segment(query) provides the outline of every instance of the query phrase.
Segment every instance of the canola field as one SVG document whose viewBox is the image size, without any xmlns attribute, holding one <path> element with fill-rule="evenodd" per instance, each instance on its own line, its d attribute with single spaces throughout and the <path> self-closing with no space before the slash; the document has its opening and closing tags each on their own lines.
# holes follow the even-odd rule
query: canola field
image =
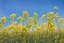
<svg viewBox="0 0 64 43">
<path fill-rule="evenodd" d="M 31 18 L 29 14 L 27 10 L 26 12 L 26 10 L 22 12 L 22 16 L 19 16 L 16 20 L 15 17 L 16 19 L 16 14 L 14 13 L 10 15 L 9 19 L 5 17 L 0 18 L 0 43 L 64 43 L 64 18 L 59 17 L 58 12 L 56 12 L 52 12 L 52 11 L 42 15 L 38 20 L 38 15 L 35 11 L 34 14 L 33 18 L 32 16 Z M 54 10 L 56 11 L 57 9 L 57 7 L 54 7 Z"/>
</svg>

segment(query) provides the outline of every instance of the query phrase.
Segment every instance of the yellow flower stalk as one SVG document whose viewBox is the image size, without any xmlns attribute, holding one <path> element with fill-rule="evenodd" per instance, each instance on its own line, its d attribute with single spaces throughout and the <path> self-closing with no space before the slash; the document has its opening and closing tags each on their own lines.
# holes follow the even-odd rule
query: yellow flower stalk
<svg viewBox="0 0 64 43">
<path fill-rule="evenodd" d="M 22 13 L 25 20 L 28 15 L 28 13 L 25 9 L 25 11 L 22 12 L 24 13 Z"/>
<path fill-rule="evenodd" d="M 15 27 L 13 26 L 15 25 L 10 25 L 11 28 Z"/>
<path fill-rule="evenodd" d="M 38 32 L 41 28 L 39 27 L 38 27 L 36 28 Z"/>
<path fill-rule="evenodd" d="M 47 14 L 52 15 L 54 14 L 54 12 L 50 12 Z"/>
<path fill-rule="evenodd" d="M 1 20 L 3 22 L 7 21 L 6 20 L 6 17 L 2 17 Z"/>
<path fill-rule="evenodd" d="M 37 24 L 37 22 L 35 20 L 33 24 L 35 27 Z"/>
<path fill-rule="evenodd" d="M 32 23 L 31 23 L 26 26 L 29 28 L 32 26 Z"/>
<path fill-rule="evenodd" d="M 37 16 L 38 16 L 36 12 L 34 12 L 34 20 L 36 20 Z"/>
<path fill-rule="evenodd" d="M 23 15 L 26 16 L 28 15 L 28 13 L 25 9 L 25 11 L 23 11 Z"/>
<path fill-rule="evenodd" d="M 24 18 L 20 16 L 18 19 L 20 21 L 24 20 L 22 19 Z"/>
<path fill-rule="evenodd" d="M 32 22 L 34 19 L 35 18 L 31 17 L 27 20 L 31 23 L 32 23 Z"/>
<path fill-rule="evenodd" d="M 10 17 L 13 21 L 16 16 L 16 13 L 15 15 L 14 13 L 10 15 Z"/>
<path fill-rule="evenodd" d="M 9 31 L 9 29 L 5 27 L 3 31 L 4 33 L 8 33 Z"/>
<path fill-rule="evenodd" d="M 56 18 L 58 18 L 60 17 L 56 14 L 54 14 L 55 19 Z"/>
<path fill-rule="evenodd" d="M 53 22 L 52 21 L 52 18 L 51 17 L 47 17 L 49 23 Z"/>
<path fill-rule="evenodd" d="M 46 14 L 42 15 L 42 18 L 45 18 L 46 16 Z"/>
</svg>

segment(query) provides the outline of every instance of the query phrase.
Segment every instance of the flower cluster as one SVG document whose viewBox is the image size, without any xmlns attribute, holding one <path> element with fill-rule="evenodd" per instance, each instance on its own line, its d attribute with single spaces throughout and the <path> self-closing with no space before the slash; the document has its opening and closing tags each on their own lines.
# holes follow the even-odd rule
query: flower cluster
<svg viewBox="0 0 64 43">
<path fill-rule="evenodd" d="M 10 18 L 6 25 L 6 24 L 6 17 L 3 17 L 0 19 L 0 43 L 64 43 L 63 39 L 64 40 L 64 31 L 63 31 L 64 29 L 63 29 L 64 28 L 64 25 L 63 24 L 64 24 L 64 18 L 61 18 L 59 17 L 58 13 L 54 13 L 54 12 L 48 12 L 48 13 L 46 13 L 46 14 L 42 15 L 42 17 L 40 19 L 37 19 L 38 15 L 36 12 L 34 12 L 34 16 L 33 17 L 28 17 L 28 12 L 26 10 L 25 11 L 23 11 L 23 13 L 22 13 L 23 15 L 18 17 L 17 21 L 15 21 L 16 14 L 13 13 L 13 14 L 10 15 Z M 54 7 L 55 10 L 59 9 L 57 7 Z M 6 24 L 5 26 L 2 25 Z M 38 23 L 37 21 L 39 21 Z M 8 24 L 8 25 L 7 25 Z M 56 26 L 57 25 L 57 26 Z"/>
</svg>

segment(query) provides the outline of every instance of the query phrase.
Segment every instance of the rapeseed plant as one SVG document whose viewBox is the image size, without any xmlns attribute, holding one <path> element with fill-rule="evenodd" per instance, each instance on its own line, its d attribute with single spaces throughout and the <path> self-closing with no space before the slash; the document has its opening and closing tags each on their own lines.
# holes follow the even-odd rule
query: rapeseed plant
<svg viewBox="0 0 64 43">
<path fill-rule="evenodd" d="M 7 26 L 6 24 L 3 28 L 4 23 L 5 25 L 6 23 L 6 17 L 4 17 L 0 18 L 0 43 L 64 43 L 63 39 L 64 41 L 64 30 L 63 32 L 64 28 L 63 30 L 64 26 L 63 28 L 64 20 L 64 18 L 60 18 L 58 14 L 58 13 L 53 12 L 49 12 L 45 14 L 43 14 L 41 18 L 38 20 L 37 17 L 38 19 L 38 15 L 35 11 L 34 13 L 34 16 L 32 17 L 28 17 L 28 10 L 27 12 L 26 10 L 22 12 L 23 15 L 18 17 L 18 20 L 17 18 L 18 21 L 16 21 L 14 20 L 16 16 L 16 14 L 14 13 L 10 15 L 10 22 L 8 23 L 11 23 Z M 54 9 L 55 10 L 59 9 L 55 6 Z M 41 21 L 40 22 L 39 24 L 40 24 L 39 26 L 37 21 Z M 54 23 L 58 23 L 57 26 L 58 27 L 54 27 L 57 25 Z M 26 24 L 27 25 L 24 24 L 25 22 Z M 45 21 L 44 22 L 44 20 L 45 20 Z M 56 21 L 55 22 L 55 20 L 56 20 Z"/>
</svg>

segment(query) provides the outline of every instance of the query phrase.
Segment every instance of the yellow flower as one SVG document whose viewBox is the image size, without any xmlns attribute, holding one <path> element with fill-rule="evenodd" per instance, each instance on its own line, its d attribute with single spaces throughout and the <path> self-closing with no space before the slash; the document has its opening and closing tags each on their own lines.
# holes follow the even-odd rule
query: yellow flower
<svg viewBox="0 0 64 43">
<path fill-rule="evenodd" d="M 23 30 L 23 33 L 26 33 L 26 30 Z"/>
<path fill-rule="evenodd" d="M 51 17 L 47 17 L 48 22 L 52 22 L 52 18 Z"/>
<path fill-rule="evenodd" d="M 36 26 L 37 22 L 35 20 L 33 24 L 35 25 L 33 26 Z"/>
<path fill-rule="evenodd" d="M 31 22 L 33 21 L 31 20 L 34 20 L 31 16 L 28 21 Z"/>
<path fill-rule="evenodd" d="M 29 28 L 32 26 L 32 23 L 31 23 L 26 26 Z"/>
<path fill-rule="evenodd" d="M 37 29 L 37 31 L 41 29 L 40 27 L 35 28 Z"/>
<path fill-rule="evenodd" d="M 45 18 L 46 17 L 45 13 L 43 16 L 42 14 L 42 18 Z"/>
<path fill-rule="evenodd" d="M 10 31 L 9 30 L 6 26 L 3 31 L 6 32 Z"/>
<path fill-rule="evenodd" d="M 64 22 L 64 18 L 60 18 L 59 21 L 60 22 Z"/>
<path fill-rule="evenodd" d="M 23 19 L 21 16 L 17 19 L 20 21 L 24 20 Z"/>
<path fill-rule="evenodd" d="M 13 30 L 14 26 L 15 25 L 10 25 L 10 29 L 11 27 Z"/>
<path fill-rule="evenodd" d="M 36 12 L 34 12 L 34 20 L 36 20 L 37 16 L 38 16 Z"/>
<path fill-rule="evenodd" d="M 64 22 L 64 18 L 63 17 L 62 22 Z"/>
<path fill-rule="evenodd" d="M 56 18 L 59 18 L 59 16 L 56 16 Z"/>
<path fill-rule="evenodd" d="M 61 19 L 60 17 L 59 22 L 63 22 L 64 21 L 62 17 Z"/>
<path fill-rule="evenodd" d="M 0 21 L 5 22 L 6 21 L 6 17 L 4 17 L 0 19 L 2 20 Z"/>
<path fill-rule="evenodd" d="M 52 26 L 50 27 L 54 27 L 54 24 L 53 23 L 49 24 Z"/>
<path fill-rule="evenodd" d="M 58 18 L 60 17 L 56 14 L 54 14 L 55 19 L 56 18 Z"/>
<path fill-rule="evenodd" d="M 23 11 L 23 15 L 26 16 L 28 15 L 28 13 L 25 9 L 25 11 Z"/>
<path fill-rule="evenodd" d="M 10 15 L 10 18 L 13 20 L 16 16 L 17 15 L 13 13 L 13 14 Z"/>
<path fill-rule="evenodd" d="M 47 14 L 52 15 L 54 14 L 54 12 L 50 12 Z"/>
</svg>

